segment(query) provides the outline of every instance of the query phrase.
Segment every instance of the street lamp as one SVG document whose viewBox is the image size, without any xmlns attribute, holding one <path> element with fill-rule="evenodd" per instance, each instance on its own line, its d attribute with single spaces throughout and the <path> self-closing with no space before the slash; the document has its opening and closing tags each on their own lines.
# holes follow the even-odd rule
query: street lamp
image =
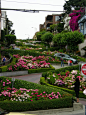
<svg viewBox="0 0 86 115">
<path fill-rule="evenodd" d="M 12 89 L 14 84 L 15 78 L 12 78 Z"/>
<path fill-rule="evenodd" d="M 27 35 L 28 35 L 28 40 L 29 38 L 29 34 L 24 34 Z"/>
</svg>

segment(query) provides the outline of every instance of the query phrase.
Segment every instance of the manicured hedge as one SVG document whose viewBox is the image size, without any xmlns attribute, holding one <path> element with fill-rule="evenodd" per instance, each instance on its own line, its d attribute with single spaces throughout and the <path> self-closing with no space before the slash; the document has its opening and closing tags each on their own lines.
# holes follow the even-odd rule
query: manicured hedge
<svg viewBox="0 0 86 115">
<path fill-rule="evenodd" d="M 32 69 L 28 69 L 28 73 L 36 73 L 45 72 L 51 70 L 55 70 L 55 68 L 51 65 L 50 64 L 50 68 L 44 68 Z"/>
<path fill-rule="evenodd" d="M 42 91 L 42 92 L 44 91 L 49 94 L 49 93 L 54 92 L 58 92 L 62 95 L 65 95 L 65 97 L 57 99 L 53 99 L 51 101 L 50 99 L 44 100 L 39 100 L 31 102 L 16 102 L 10 101 L 4 100 L 6 101 L 0 101 L 0 108 L 1 108 L 8 111 L 12 112 L 13 111 L 23 111 L 36 110 L 51 109 L 64 108 L 73 107 L 72 99 L 72 95 L 68 95 L 70 94 L 57 88 L 51 87 L 50 86 L 42 85 L 26 81 L 22 80 L 20 80 L 16 79 L 14 85 L 15 88 L 19 89 L 19 88 L 34 89 L 38 89 Z M 6 78 L 10 80 L 12 79 L 8 77 L 0 77 L 0 80 L 6 79 Z"/>
<path fill-rule="evenodd" d="M 50 99 L 46 100 L 43 100 L 42 102 L 42 100 L 30 102 L 14 102 L 8 101 L 10 102 L 6 101 L 2 101 L 4 102 L 0 101 L 0 107 L 5 110 L 11 112 L 23 111 L 27 111 L 42 110 L 53 109 L 64 108 L 68 108 L 73 106 L 72 102 L 72 98 L 70 97 L 64 97 L 66 98 L 56 99 L 48 100 Z"/>
</svg>

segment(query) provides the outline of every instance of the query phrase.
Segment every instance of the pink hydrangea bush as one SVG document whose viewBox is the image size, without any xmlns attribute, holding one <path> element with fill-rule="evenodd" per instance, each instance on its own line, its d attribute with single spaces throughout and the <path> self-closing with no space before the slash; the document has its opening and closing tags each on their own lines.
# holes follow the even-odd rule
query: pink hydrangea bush
<svg viewBox="0 0 86 115">
<path fill-rule="evenodd" d="M 23 70 L 33 69 L 42 68 L 50 68 L 50 63 L 47 62 L 51 60 L 52 62 L 53 60 L 53 58 L 49 56 L 45 56 L 47 57 L 43 56 L 34 57 L 32 56 L 19 56 L 18 54 L 16 55 L 12 55 L 17 58 L 18 58 L 18 62 L 14 65 L 11 65 L 8 69 L 8 71 L 12 71 Z"/>
<path fill-rule="evenodd" d="M 79 77 L 80 83 L 80 89 L 82 92 L 85 88 L 86 90 L 86 85 L 84 81 L 85 81 L 85 80 L 81 74 L 76 70 L 72 70 L 71 72 L 67 71 L 65 71 L 67 72 L 63 74 L 65 75 L 61 75 L 61 71 L 59 74 L 49 72 L 51 73 L 49 74 L 48 72 L 48 76 L 46 80 L 46 81 L 51 84 L 62 87 L 72 89 L 74 88 L 74 85 L 70 85 L 70 83 L 74 83 L 75 81 L 76 76 L 78 79 Z"/>
<path fill-rule="evenodd" d="M 43 100 L 50 99 L 55 99 L 62 98 L 61 94 L 58 92 L 52 92 L 49 94 L 47 94 L 44 90 L 43 92 L 37 89 L 30 89 L 22 88 L 18 89 L 14 88 L 10 88 L 9 85 L 11 83 L 8 79 L 7 81 L 1 80 L 0 83 L 3 83 L 0 85 L 4 88 L 1 88 L 0 97 L 0 101 L 8 100 L 11 101 L 21 101 L 19 102 L 28 101 L 26 102 L 31 101 Z M 3 84 L 7 84 L 8 86 L 7 88 L 6 85 Z"/>
</svg>

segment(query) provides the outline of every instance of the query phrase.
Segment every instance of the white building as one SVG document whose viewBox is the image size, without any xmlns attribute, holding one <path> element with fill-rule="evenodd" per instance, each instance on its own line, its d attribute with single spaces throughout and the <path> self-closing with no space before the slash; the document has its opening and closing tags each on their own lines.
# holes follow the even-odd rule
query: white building
<svg viewBox="0 0 86 115">
<path fill-rule="evenodd" d="M 1 38 L 1 9 L 0 11 L 0 40 Z"/>
<path fill-rule="evenodd" d="M 3 29 L 6 28 L 6 11 L 1 11 L 1 30 L 5 30 Z"/>
</svg>

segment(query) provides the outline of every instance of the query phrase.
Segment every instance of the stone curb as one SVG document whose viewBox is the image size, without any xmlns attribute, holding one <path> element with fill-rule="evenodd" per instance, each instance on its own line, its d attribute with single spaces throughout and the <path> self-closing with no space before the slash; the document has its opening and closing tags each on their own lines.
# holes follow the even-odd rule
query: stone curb
<svg viewBox="0 0 86 115">
<path fill-rule="evenodd" d="M 0 76 L 9 76 L 7 77 L 13 76 L 26 75 L 28 74 L 28 71 L 26 69 L 25 71 L 21 71 L 9 72 L 4 72 L 0 73 Z"/>
</svg>

